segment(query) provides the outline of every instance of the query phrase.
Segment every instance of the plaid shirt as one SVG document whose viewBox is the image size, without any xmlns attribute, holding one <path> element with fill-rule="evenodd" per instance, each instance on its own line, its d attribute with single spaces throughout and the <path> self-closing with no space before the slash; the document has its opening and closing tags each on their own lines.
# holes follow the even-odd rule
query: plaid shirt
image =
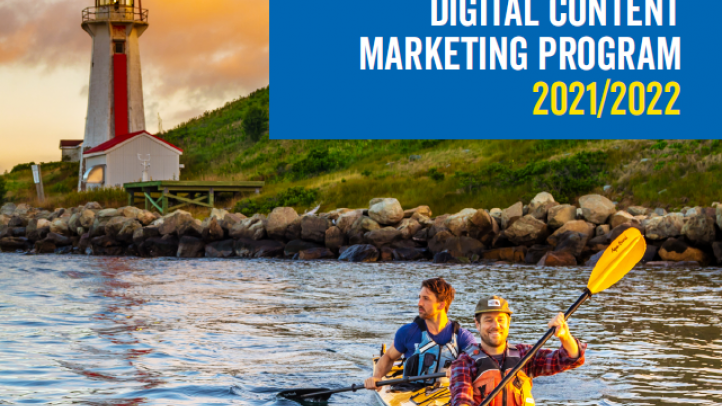
<svg viewBox="0 0 722 406">
<path fill-rule="evenodd" d="M 562 346 L 559 350 L 540 349 L 530 361 L 522 369 L 530 378 L 553 375 L 583 365 L 585 360 L 585 352 L 587 345 L 576 338 L 580 353 L 579 357 L 575 359 L 570 358 L 566 350 Z M 464 352 L 451 364 L 451 378 L 450 382 L 451 406 L 457 406 L 467 404 L 473 406 L 479 405 L 483 399 L 483 395 L 474 398 L 472 384 L 477 372 L 475 364 L 471 357 Z M 524 344 L 516 345 L 522 359 L 530 351 L 533 346 Z"/>
</svg>

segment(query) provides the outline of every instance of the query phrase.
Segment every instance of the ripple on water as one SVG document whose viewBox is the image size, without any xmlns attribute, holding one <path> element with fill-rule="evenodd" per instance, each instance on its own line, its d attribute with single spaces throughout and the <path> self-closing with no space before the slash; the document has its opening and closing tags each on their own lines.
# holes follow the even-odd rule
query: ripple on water
<svg viewBox="0 0 722 406">
<path fill-rule="evenodd" d="M 458 291 L 450 315 L 473 331 L 472 312 L 477 300 L 482 295 L 500 294 L 508 298 L 515 312 L 511 332 L 512 341 L 533 342 L 543 334 L 547 320 L 556 312 L 565 310 L 578 296 L 590 271 L 584 268 L 552 269 L 512 266 L 439 265 L 426 263 L 355 264 L 331 262 L 300 262 L 265 260 L 241 261 L 112 258 L 29 256 L 2 254 L 0 264 L 0 404 L 37 403 L 107 405 L 227 404 L 280 406 L 298 404 L 275 396 L 280 389 L 308 386 L 341 387 L 360 382 L 371 373 L 370 356 L 378 352 L 381 343 L 391 344 L 396 328 L 414 318 L 420 280 L 439 275 L 452 282 Z M 562 375 L 535 379 L 534 393 L 540 405 L 636 405 L 687 404 L 710 405 L 722 403 L 722 327 L 722 272 L 716 269 L 690 270 L 634 270 L 619 284 L 592 299 L 569 321 L 573 333 L 590 344 L 585 366 Z M 370 393 L 334 394 L 331 405 L 373 404 Z"/>
</svg>

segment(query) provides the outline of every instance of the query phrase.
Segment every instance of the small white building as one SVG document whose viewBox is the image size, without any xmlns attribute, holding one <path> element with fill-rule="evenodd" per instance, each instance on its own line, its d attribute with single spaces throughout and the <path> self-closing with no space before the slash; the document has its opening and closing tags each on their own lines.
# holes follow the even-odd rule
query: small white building
<svg viewBox="0 0 722 406">
<path fill-rule="evenodd" d="M 81 148 L 84 140 L 60 140 L 59 148 L 61 149 L 61 162 L 80 162 Z"/>
<path fill-rule="evenodd" d="M 143 164 L 139 158 L 139 154 L 144 161 L 150 159 L 150 165 L 147 170 L 150 180 L 180 180 L 180 167 L 179 158 L 183 150 L 172 144 L 145 131 L 140 131 L 134 133 L 118 136 L 87 151 L 83 155 L 87 167 L 82 180 L 88 189 L 103 187 L 122 187 L 124 183 L 137 182 L 142 181 L 143 173 Z"/>
</svg>

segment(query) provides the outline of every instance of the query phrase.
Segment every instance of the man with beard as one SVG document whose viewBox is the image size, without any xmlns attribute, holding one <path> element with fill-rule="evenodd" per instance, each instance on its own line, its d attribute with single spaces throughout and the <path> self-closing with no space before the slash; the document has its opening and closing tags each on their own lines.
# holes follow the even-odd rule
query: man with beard
<svg viewBox="0 0 722 406">
<path fill-rule="evenodd" d="M 510 345 L 507 340 L 512 312 L 506 300 L 498 296 L 493 296 L 479 301 L 475 310 L 475 324 L 480 334 L 481 344 L 475 344 L 465 349 L 447 372 L 450 377 L 451 406 L 477 406 L 495 389 L 507 372 L 514 368 L 533 346 L 524 344 Z M 490 406 L 531 406 L 535 404 L 531 391 L 533 377 L 553 375 L 580 366 L 584 363 L 584 353 L 587 346 L 571 336 L 563 313 L 558 313 L 547 325 L 556 329 L 554 334 L 561 342 L 562 346 L 559 350 L 540 349 L 492 402 Z"/>
<path fill-rule="evenodd" d="M 396 332 L 394 343 L 377 362 L 374 375 L 365 380 L 365 388 L 379 390 L 375 383 L 380 380 L 392 369 L 394 362 L 404 355 L 406 359 L 404 366 L 404 376 L 417 376 L 445 371 L 462 350 L 474 343 L 473 335 L 468 331 L 461 328 L 457 322 L 448 319 L 447 313 L 455 295 L 455 289 L 442 278 L 434 278 L 423 281 L 419 295 L 418 309 L 419 315 L 413 322 L 403 326 Z M 434 384 L 433 380 L 420 384 Z"/>
</svg>

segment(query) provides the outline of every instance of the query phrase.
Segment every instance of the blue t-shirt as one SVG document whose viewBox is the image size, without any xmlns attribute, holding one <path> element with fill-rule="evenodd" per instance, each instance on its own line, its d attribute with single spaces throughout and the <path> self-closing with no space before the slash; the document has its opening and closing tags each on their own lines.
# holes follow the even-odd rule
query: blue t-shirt
<svg viewBox="0 0 722 406">
<path fill-rule="evenodd" d="M 412 322 L 401 327 L 397 332 L 394 339 L 394 348 L 408 358 L 412 356 L 416 349 L 415 344 L 419 344 L 421 341 L 422 332 L 417 324 Z M 444 345 L 451 341 L 453 333 L 453 324 L 450 320 L 443 330 L 441 330 L 437 336 L 427 332 L 430 338 L 440 345 Z M 458 334 L 458 345 L 460 350 L 464 350 L 470 345 L 476 343 L 473 334 L 464 328 L 460 328 Z"/>
</svg>

